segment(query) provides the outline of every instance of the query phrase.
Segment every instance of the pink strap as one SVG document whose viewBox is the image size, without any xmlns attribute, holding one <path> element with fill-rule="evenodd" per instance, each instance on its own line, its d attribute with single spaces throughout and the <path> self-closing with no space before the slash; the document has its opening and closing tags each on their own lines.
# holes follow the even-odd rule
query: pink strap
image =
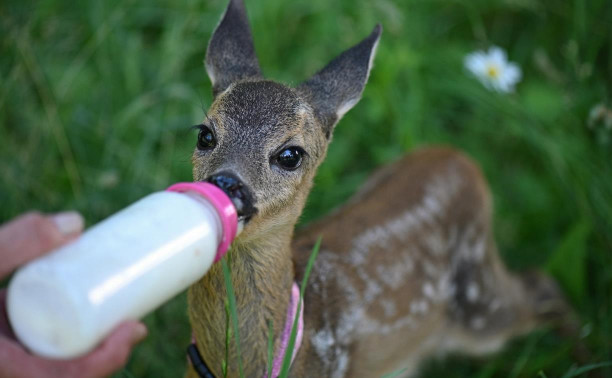
<svg viewBox="0 0 612 378">
<path fill-rule="evenodd" d="M 279 376 L 286 351 L 290 340 L 291 332 L 299 303 L 300 312 L 297 327 L 296 339 L 295 341 L 291 359 L 291 364 L 292 364 L 300 348 L 303 336 L 303 327 L 304 323 L 303 318 L 303 301 L 300 300 L 300 293 L 298 285 L 294 282 L 292 288 L 291 297 L 287 312 L 287 316 L 281 339 L 281 343 L 280 348 L 277 352 L 273 361 L 271 378 L 277 378 Z M 197 345 L 194 332 L 192 335 L 192 345 L 197 349 Z M 199 359 L 208 371 L 206 364 L 198 352 Z M 190 354 L 188 354 L 188 358 L 194 367 L 195 368 L 194 361 L 190 359 Z M 264 378 L 268 376 L 268 371 L 265 372 Z M 201 376 L 203 374 L 197 373 Z"/>
<path fill-rule="evenodd" d="M 223 231 L 222 240 L 218 247 L 214 262 L 218 262 L 226 253 L 237 232 L 237 212 L 232 202 L 226 194 L 219 188 L 212 184 L 204 182 L 182 182 L 173 185 L 166 189 L 167 191 L 182 192 L 187 192 L 191 191 L 201 195 L 211 203 L 216 209 L 222 224 Z"/>
<path fill-rule="evenodd" d="M 291 363 L 292 364 L 301 345 L 303 334 L 303 301 L 300 301 L 300 291 L 298 286 L 294 281 L 292 289 L 291 297 L 287 312 L 287 316 L 284 329 L 280 339 L 281 343 L 280 348 L 277 352 L 273 361 L 272 373 L 271 377 L 276 378 L 279 376 L 287 347 L 289 343 L 291 333 L 295 317 L 299 305 L 300 312 L 297 327 L 297 332 L 294 347 L 292 354 Z M 265 377 L 268 376 L 267 371 Z"/>
</svg>

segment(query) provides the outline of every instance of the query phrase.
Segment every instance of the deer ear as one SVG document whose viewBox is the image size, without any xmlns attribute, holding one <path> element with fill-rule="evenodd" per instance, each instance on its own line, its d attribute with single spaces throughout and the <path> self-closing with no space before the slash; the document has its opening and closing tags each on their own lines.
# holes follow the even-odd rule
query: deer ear
<svg viewBox="0 0 612 378">
<path fill-rule="evenodd" d="M 359 100 L 368 78 L 382 30 L 382 25 L 378 24 L 369 36 L 359 43 L 341 54 L 333 60 L 324 68 L 297 88 L 301 92 L 314 108 L 315 114 L 323 125 L 325 134 L 329 137 L 334 126 L 348 110 L 352 108 Z"/>
<path fill-rule="evenodd" d="M 209 43 L 206 55 L 205 66 L 211 82 L 214 96 L 223 91 L 231 84 L 239 80 L 261 76 L 259 65 L 255 52 L 253 40 L 250 29 L 243 0 L 230 0 L 226 10 Z"/>
</svg>

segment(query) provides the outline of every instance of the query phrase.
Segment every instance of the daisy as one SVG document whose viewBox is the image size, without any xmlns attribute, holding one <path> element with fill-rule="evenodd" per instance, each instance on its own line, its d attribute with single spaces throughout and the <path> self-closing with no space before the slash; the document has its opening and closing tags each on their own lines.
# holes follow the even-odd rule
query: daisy
<svg viewBox="0 0 612 378">
<path fill-rule="evenodd" d="M 521 79 L 521 70 L 517 64 L 508 61 L 505 51 L 498 47 L 492 46 L 487 52 L 481 51 L 477 51 L 467 55 L 464 61 L 464 66 L 475 76 L 479 79 L 486 88 L 501 92 L 513 92 L 515 84 Z"/>
<path fill-rule="evenodd" d="M 589 113 L 588 120 L 588 127 L 592 128 L 601 123 L 608 130 L 612 130 L 612 109 L 606 107 L 602 102 L 592 107 Z"/>
</svg>

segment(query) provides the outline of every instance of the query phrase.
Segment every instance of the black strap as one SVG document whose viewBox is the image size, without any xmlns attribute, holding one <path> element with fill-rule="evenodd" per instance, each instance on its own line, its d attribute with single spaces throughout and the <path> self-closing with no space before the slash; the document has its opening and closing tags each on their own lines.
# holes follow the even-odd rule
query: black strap
<svg viewBox="0 0 612 378">
<path fill-rule="evenodd" d="M 190 359 L 191 363 L 195 370 L 201 378 L 215 378 L 214 374 L 210 370 L 206 364 L 204 360 L 200 354 L 195 343 L 193 343 L 188 346 L 187 351 L 188 358 Z"/>
</svg>

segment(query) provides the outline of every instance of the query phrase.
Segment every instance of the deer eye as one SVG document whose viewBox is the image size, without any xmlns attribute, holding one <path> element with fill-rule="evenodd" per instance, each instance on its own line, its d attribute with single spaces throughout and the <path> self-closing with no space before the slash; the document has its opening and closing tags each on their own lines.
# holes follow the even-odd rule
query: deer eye
<svg viewBox="0 0 612 378">
<path fill-rule="evenodd" d="M 200 130 L 198 135 L 197 148 L 201 150 L 208 150 L 214 148 L 216 145 L 216 139 L 213 133 L 210 128 L 204 125 L 200 125 Z"/>
<path fill-rule="evenodd" d="M 301 148 L 297 147 L 288 147 L 279 153 L 276 158 L 276 163 L 283 169 L 291 171 L 297 169 L 301 165 L 304 152 Z"/>
</svg>

